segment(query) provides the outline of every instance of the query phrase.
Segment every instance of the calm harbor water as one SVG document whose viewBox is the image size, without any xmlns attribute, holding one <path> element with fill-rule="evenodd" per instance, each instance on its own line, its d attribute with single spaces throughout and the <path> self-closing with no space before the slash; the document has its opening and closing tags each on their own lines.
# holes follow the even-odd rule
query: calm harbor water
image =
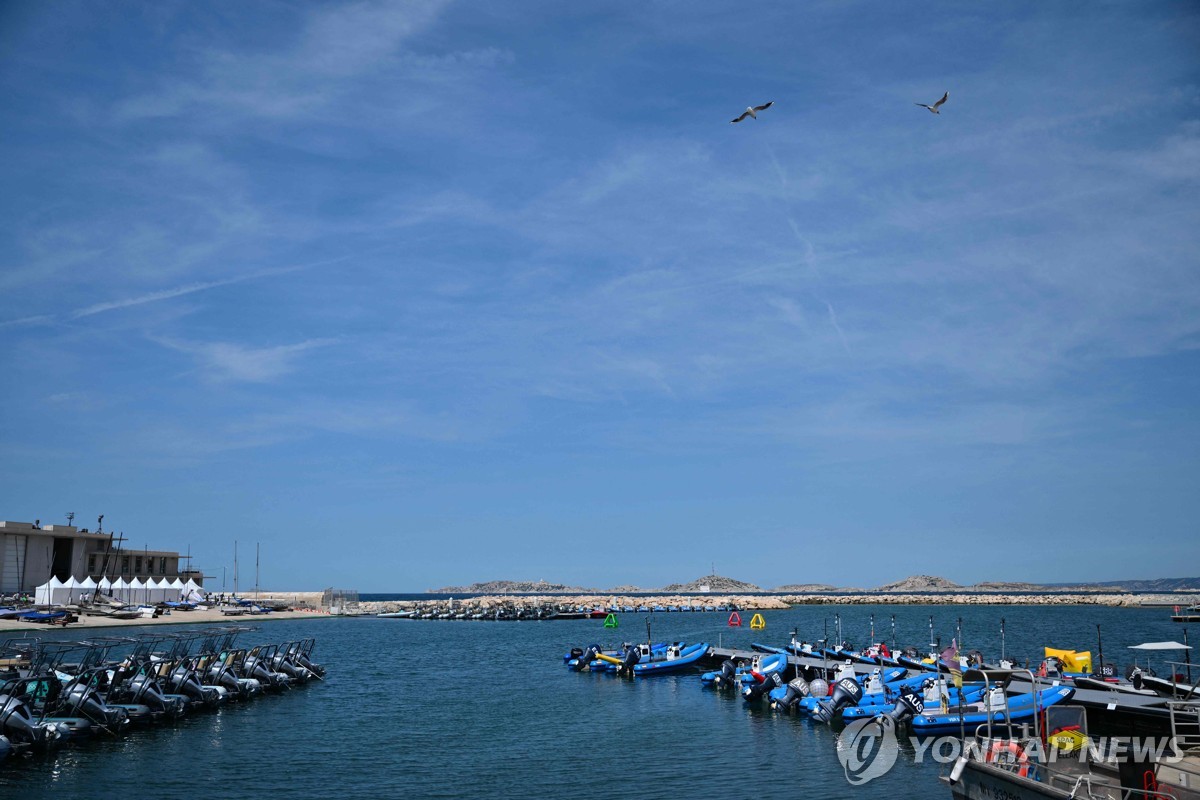
<svg viewBox="0 0 1200 800">
<path fill-rule="evenodd" d="M 1005 618 L 1007 655 L 1039 659 L 1042 645 L 1096 650 L 1096 624 L 1101 624 L 1106 660 L 1130 664 L 1129 644 L 1183 637 L 1165 609 L 1121 609 L 1090 607 L 808 606 L 765 612 L 766 631 L 727 628 L 725 614 L 622 615 L 618 631 L 604 630 L 599 621 L 521 622 L 423 621 L 353 618 L 266 622 L 241 640 L 246 643 L 317 636 L 316 660 L 329 667 L 328 679 L 279 696 L 133 732 L 118 740 L 99 739 L 46 755 L 0 763 L 0 798 L 195 796 L 242 798 L 271 796 L 380 798 L 563 797 L 603 794 L 665 796 L 677 792 L 736 799 L 783 791 L 789 796 L 840 796 L 859 792 L 909 798 L 949 796 L 937 782 L 937 768 L 901 759 L 889 774 L 861 788 L 849 786 L 835 757 L 836 732 L 803 719 L 745 707 L 739 697 L 705 690 L 692 674 L 631 681 L 566 671 L 560 656 L 573 646 L 644 638 L 646 617 L 651 617 L 653 639 L 682 639 L 748 647 L 752 641 L 783 644 L 794 627 L 809 641 L 820 638 L 840 612 L 844 637 L 859 645 L 868 639 L 870 613 L 875 613 L 876 638 L 891 641 L 890 615 L 896 614 L 898 643 L 925 646 L 931 613 L 938 633 L 949 643 L 960 615 L 966 647 L 999 656 L 1001 618 Z M 53 638 L 79 638 L 68 629 Z"/>
</svg>

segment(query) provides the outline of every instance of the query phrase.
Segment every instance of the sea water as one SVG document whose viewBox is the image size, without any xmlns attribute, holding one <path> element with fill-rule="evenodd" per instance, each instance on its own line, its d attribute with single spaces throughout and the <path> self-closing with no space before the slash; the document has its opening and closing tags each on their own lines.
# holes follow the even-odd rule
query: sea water
<svg viewBox="0 0 1200 800">
<path fill-rule="evenodd" d="M 561 656 L 572 647 L 645 640 L 648 620 L 651 638 L 749 647 L 751 642 L 785 645 L 792 630 L 809 642 L 836 634 L 836 615 L 840 615 L 843 639 L 866 645 L 873 613 L 876 640 L 892 643 L 891 616 L 896 615 L 896 643 L 928 648 L 930 615 L 944 646 L 961 630 L 963 646 L 998 660 L 1004 618 L 1006 656 L 1037 665 L 1044 646 L 1092 651 L 1096 658 L 1098 623 L 1106 660 L 1125 668 L 1132 660 L 1131 644 L 1182 638 L 1182 626 L 1172 623 L 1167 609 L 1124 609 L 1087 606 L 803 606 L 763 613 L 766 630 L 727 627 L 727 613 L 618 614 L 619 629 L 604 629 L 600 620 L 525 622 L 333 618 L 261 622 L 240 640 L 241 645 L 317 637 L 314 659 L 328 667 L 328 679 L 259 700 L 132 731 L 120 738 L 100 737 L 47 754 L 0 761 L 0 799 L 169 797 L 522 798 L 688 795 L 725 798 L 823 796 L 883 793 L 892 798 L 948 797 L 936 763 L 914 763 L 905 748 L 890 772 L 861 787 L 851 787 L 835 754 L 838 731 L 800 717 L 775 714 L 764 704 L 750 708 L 736 695 L 702 688 L 697 672 L 633 680 L 566 670 Z M 43 638 L 81 638 L 82 630 L 43 633 Z"/>
</svg>

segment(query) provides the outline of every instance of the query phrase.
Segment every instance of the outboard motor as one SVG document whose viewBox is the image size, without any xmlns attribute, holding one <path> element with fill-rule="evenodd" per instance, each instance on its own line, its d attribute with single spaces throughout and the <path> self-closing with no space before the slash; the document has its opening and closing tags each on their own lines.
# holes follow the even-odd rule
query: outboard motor
<svg viewBox="0 0 1200 800">
<path fill-rule="evenodd" d="M 176 697 L 166 697 L 153 677 L 142 672 L 138 672 L 128 679 L 117 692 L 119 696 L 126 699 L 129 703 L 144 705 L 152 710 L 172 714 L 179 714 L 184 710 L 182 698 Z"/>
<path fill-rule="evenodd" d="M 902 651 L 901 655 L 908 659 L 918 661 L 921 659 L 920 653 L 914 646 L 907 646 Z"/>
<path fill-rule="evenodd" d="M 297 682 L 307 682 L 312 676 L 309 671 L 297 663 L 285 653 L 278 653 L 271 660 L 271 665 L 275 671 L 282 673 Z"/>
<path fill-rule="evenodd" d="M 301 666 L 308 670 L 314 675 L 320 678 L 324 677 L 326 673 L 326 669 L 321 664 L 311 661 L 308 654 L 302 649 L 298 649 L 294 654 L 294 660 Z"/>
<path fill-rule="evenodd" d="M 1116 664 L 1110 663 L 1102 663 L 1096 675 L 1098 677 L 1105 680 L 1116 679 L 1119 674 L 1119 668 Z"/>
<path fill-rule="evenodd" d="M 924 701 L 921 695 L 908 686 L 903 686 L 900 691 L 900 695 L 894 709 L 886 715 L 892 719 L 897 725 L 924 712 Z"/>
<path fill-rule="evenodd" d="M 259 681 L 247 678 L 239 678 L 231 665 L 219 661 L 215 661 L 207 670 L 205 677 L 209 685 L 225 689 L 239 698 L 243 698 L 262 692 L 262 686 Z"/>
<path fill-rule="evenodd" d="M 590 663 L 594 660 L 596 656 L 600 651 L 600 646 L 597 644 L 592 644 L 585 650 L 577 660 L 573 669 L 576 671 L 581 671 L 589 667 Z"/>
<path fill-rule="evenodd" d="M 216 687 L 202 686 L 194 670 L 185 662 L 181 662 L 169 673 L 168 681 L 174 693 L 184 695 L 193 701 L 208 704 L 215 703 L 221 699 L 221 694 Z"/>
<path fill-rule="evenodd" d="M 735 662 L 731 659 L 727 659 L 721 663 L 720 673 L 713 681 L 719 686 L 725 684 L 731 686 L 735 685 L 737 681 L 737 667 Z"/>
<path fill-rule="evenodd" d="M 0 732 L 16 741 L 22 741 L 37 745 L 52 743 L 61 737 L 62 733 L 56 724 L 40 724 L 34 721 L 28 706 L 17 697 L 6 694 L 0 694 Z"/>
<path fill-rule="evenodd" d="M 809 684 L 803 677 L 799 676 L 787 684 L 782 694 L 771 692 L 772 700 L 771 705 L 773 709 L 786 712 L 792 710 L 802 697 L 809 696 L 810 690 Z"/>
<path fill-rule="evenodd" d="M 862 687 L 854 680 L 850 678 L 841 678 L 835 684 L 833 693 L 828 700 L 819 703 L 814 711 L 814 718 L 819 721 L 827 723 L 846 706 L 856 705 L 862 697 Z"/>
<path fill-rule="evenodd" d="M 564 659 L 564 661 L 568 663 L 572 660 L 576 660 L 580 658 L 584 652 L 583 648 L 577 647 L 573 647 Z"/>
<path fill-rule="evenodd" d="M 109 707 L 92 687 L 77 679 L 67 684 L 61 696 L 60 703 L 80 716 L 101 724 L 113 730 L 120 730 L 129 724 L 128 710 L 121 707 Z"/>
<path fill-rule="evenodd" d="M 256 655 L 246 657 L 244 664 L 244 668 L 247 676 L 259 681 L 263 686 L 278 687 L 287 687 L 289 682 L 288 675 L 270 670 L 262 658 Z"/>
<path fill-rule="evenodd" d="M 772 690 L 784 686 L 783 681 L 777 672 L 763 677 L 761 681 L 747 686 L 743 690 L 743 697 L 748 702 L 756 702 Z M 757 677 L 759 673 L 754 673 Z"/>
<path fill-rule="evenodd" d="M 639 648 L 631 645 L 627 647 L 622 662 L 617 671 L 617 675 L 632 675 L 634 668 L 641 660 L 641 653 Z"/>
<path fill-rule="evenodd" d="M 1126 677 L 1135 689 L 1139 690 L 1143 688 L 1143 675 L 1154 676 L 1153 670 L 1147 668 L 1143 669 L 1135 665 L 1131 665 L 1126 672 Z"/>
</svg>

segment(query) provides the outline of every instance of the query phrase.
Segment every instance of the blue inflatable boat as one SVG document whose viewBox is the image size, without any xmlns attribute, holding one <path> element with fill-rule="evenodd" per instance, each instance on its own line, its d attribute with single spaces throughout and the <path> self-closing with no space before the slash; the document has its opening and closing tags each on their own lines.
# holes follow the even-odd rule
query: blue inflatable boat
<svg viewBox="0 0 1200 800">
<path fill-rule="evenodd" d="M 635 676 L 646 677 L 674 672 L 690 668 L 706 655 L 709 649 L 709 644 L 701 642 L 680 649 L 676 646 L 668 647 L 664 660 L 658 660 L 647 663 L 637 663 L 632 670 Z"/>
<path fill-rule="evenodd" d="M 1050 706 L 1070 699 L 1075 692 L 1075 688 L 1059 686 L 1046 689 L 1037 692 L 1008 697 L 1006 714 L 1004 698 L 997 701 L 999 689 L 994 689 L 983 702 L 969 704 L 962 708 L 961 722 L 959 709 L 952 707 L 949 713 L 929 712 L 914 717 L 911 722 L 913 730 L 917 735 L 925 735 L 959 731 L 961 727 L 972 734 L 979 725 L 988 724 L 989 718 L 993 725 L 1004 725 L 1009 722 L 1016 723 L 1028 722 L 1039 712 Z"/>
</svg>

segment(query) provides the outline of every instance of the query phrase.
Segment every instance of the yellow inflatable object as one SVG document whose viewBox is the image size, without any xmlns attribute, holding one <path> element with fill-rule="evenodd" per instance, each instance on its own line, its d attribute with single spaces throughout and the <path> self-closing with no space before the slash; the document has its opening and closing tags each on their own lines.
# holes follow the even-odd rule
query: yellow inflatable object
<svg viewBox="0 0 1200 800">
<path fill-rule="evenodd" d="M 1062 662 L 1065 671 L 1070 672 L 1092 673 L 1091 651 L 1083 651 L 1065 650 L 1046 647 L 1044 650 L 1045 658 L 1056 658 Z"/>
<path fill-rule="evenodd" d="M 596 659 L 610 663 L 616 665 L 621 665 L 623 662 L 618 658 L 604 654 L 600 653 L 596 654 Z"/>
</svg>

